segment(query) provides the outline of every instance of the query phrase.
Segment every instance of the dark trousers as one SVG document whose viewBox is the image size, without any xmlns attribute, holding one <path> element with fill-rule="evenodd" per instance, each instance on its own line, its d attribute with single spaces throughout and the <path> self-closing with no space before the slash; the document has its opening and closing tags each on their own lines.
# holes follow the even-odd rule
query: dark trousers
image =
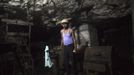
<svg viewBox="0 0 134 75">
<path fill-rule="evenodd" d="M 82 53 L 74 53 L 73 55 L 74 59 L 73 57 L 74 61 L 73 59 L 74 63 L 75 72 L 76 71 L 81 71 L 82 73 L 83 69 L 84 56 Z"/>
<path fill-rule="evenodd" d="M 73 68 L 73 44 L 69 44 L 71 45 L 64 46 L 64 66 L 65 72 L 70 73 Z"/>
</svg>

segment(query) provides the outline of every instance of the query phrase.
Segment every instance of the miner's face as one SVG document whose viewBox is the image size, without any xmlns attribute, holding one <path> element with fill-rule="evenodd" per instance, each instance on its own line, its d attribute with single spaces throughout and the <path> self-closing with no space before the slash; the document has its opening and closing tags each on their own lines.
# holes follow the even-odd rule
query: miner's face
<svg viewBox="0 0 134 75">
<path fill-rule="evenodd" d="M 68 28 L 68 23 L 62 23 L 63 28 Z"/>
</svg>

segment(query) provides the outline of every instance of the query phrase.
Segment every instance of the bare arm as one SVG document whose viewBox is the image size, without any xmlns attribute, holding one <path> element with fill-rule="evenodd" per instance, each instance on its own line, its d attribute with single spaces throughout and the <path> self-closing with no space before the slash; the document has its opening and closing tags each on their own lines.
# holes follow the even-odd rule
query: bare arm
<svg viewBox="0 0 134 75">
<path fill-rule="evenodd" d="M 63 45 L 63 41 L 62 30 L 61 30 L 60 34 L 61 32 L 61 45 L 60 46 L 62 50 L 64 46 Z"/>
<path fill-rule="evenodd" d="M 77 48 L 77 42 L 75 34 L 75 31 L 72 30 L 72 33 L 74 45 L 74 49 L 76 52 Z"/>
</svg>

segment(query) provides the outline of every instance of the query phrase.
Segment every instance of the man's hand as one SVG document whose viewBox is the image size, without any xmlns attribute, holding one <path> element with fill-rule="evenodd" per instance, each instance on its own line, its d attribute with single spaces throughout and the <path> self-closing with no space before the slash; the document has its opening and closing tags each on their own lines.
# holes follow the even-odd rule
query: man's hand
<svg viewBox="0 0 134 75">
<path fill-rule="evenodd" d="M 73 52 L 76 53 L 76 50 L 74 48 Z"/>
<path fill-rule="evenodd" d="M 77 48 L 74 48 L 73 51 L 75 54 L 77 52 Z"/>
</svg>

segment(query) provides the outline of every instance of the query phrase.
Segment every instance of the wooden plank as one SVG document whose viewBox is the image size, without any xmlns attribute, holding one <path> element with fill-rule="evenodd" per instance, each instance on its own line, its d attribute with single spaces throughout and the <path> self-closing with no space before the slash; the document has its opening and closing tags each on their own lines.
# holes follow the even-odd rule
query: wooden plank
<svg viewBox="0 0 134 75">
<path fill-rule="evenodd" d="M 28 36 L 30 34 L 28 33 L 24 33 L 20 32 L 22 33 L 14 32 L 9 32 L 6 34 L 12 36 L 17 35 Z"/>
<path fill-rule="evenodd" d="M 106 64 L 111 64 L 111 53 L 112 47 L 110 46 L 94 46 L 96 47 L 91 47 L 86 49 L 84 56 L 84 67 L 86 70 L 90 70 L 98 72 L 105 72 L 106 68 Z M 108 65 L 109 67 L 111 66 L 109 65 Z"/>
<path fill-rule="evenodd" d="M 33 25 L 33 23 L 20 20 L 16 20 L 8 19 L 2 19 L 3 22 L 5 22 L 10 25 L 12 24 L 19 25 L 23 25 L 28 26 L 29 25 Z"/>
<path fill-rule="evenodd" d="M 84 67 L 87 67 L 87 70 L 91 71 L 90 70 L 92 71 L 99 72 L 105 72 L 105 68 L 106 69 L 104 64 L 94 63 L 86 63 L 85 62 Z"/>
<path fill-rule="evenodd" d="M 84 58 L 86 62 L 89 61 L 89 62 L 92 61 L 101 61 L 110 62 L 111 60 L 111 48 L 113 47 L 109 46 L 94 46 L 96 47 L 91 47 L 86 49 L 85 54 L 85 58 Z"/>
</svg>

